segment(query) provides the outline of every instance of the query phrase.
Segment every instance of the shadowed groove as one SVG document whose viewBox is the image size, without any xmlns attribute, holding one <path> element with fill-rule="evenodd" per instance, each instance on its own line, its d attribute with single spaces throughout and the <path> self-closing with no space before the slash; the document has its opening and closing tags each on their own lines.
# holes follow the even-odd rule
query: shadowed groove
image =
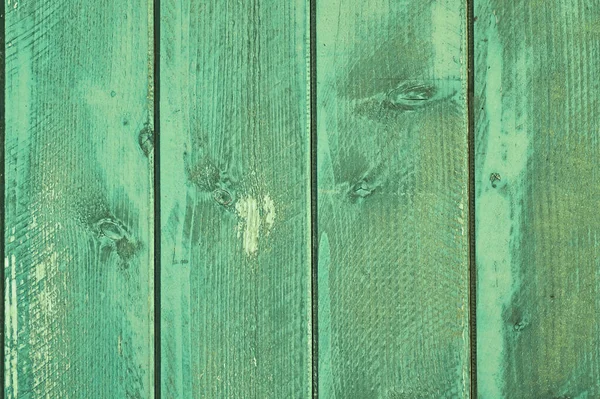
<svg viewBox="0 0 600 399">
<path fill-rule="evenodd" d="M 466 0 L 467 8 L 467 104 L 468 126 L 467 138 L 468 146 L 468 218 L 469 264 L 469 320 L 470 364 L 470 394 L 473 399 L 477 399 L 477 338 L 476 309 L 477 287 L 476 250 L 475 233 L 476 219 L 475 198 L 475 155 L 476 151 L 475 134 L 474 106 L 473 102 L 474 92 L 474 78 L 475 74 L 474 65 L 474 0 Z"/>
<path fill-rule="evenodd" d="M 310 228 L 311 246 L 311 323 L 312 359 L 311 363 L 312 371 L 312 393 L 313 399 L 317 399 L 319 390 L 318 377 L 318 357 L 319 353 L 318 344 L 318 239 L 318 206 L 317 202 L 318 194 L 318 185 L 317 178 L 318 174 L 317 163 L 317 57 L 316 4 L 317 0 L 309 0 L 309 85 L 310 139 L 310 178 L 311 202 L 310 206 L 311 212 Z"/>
<path fill-rule="evenodd" d="M 160 44 L 161 0 L 153 0 L 152 6 L 153 14 L 153 69 L 153 131 L 152 135 L 153 147 L 153 209 L 154 215 L 153 228 L 154 236 L 153 240 L 154 250 L 154 257 L 153 261 L 154 269 L 154 299 L 153 303 L 154 307 L 154 341 L 153 345 L 154 351 L 154 391 L 155 399 L 160 399 L 162 395 L 161 384 L 161 245 L 162 240 L 161 238 L 160 183 L 160 66 Z"/>
<path fill-rule="evenodd" d="M 4 303 L 0 307 L 0 340 L 1 344 L 0 353 L 0 371 L 1 391 L 0 398 L 4 398 L 5 376 L 5 308 L 4 304 L 5 298 L 5 247 L 6 243 L 5 226 L 5 136 L 6 116 L 5 99 L 6 65 L 5 60 L 5 48 L 6 44 L 5 37 L 5 1 L 1 1 L 0 4 L 0 112 L 3 116 L 0 120 L 0 210 L 0 232 L 2 239 L 0 246 L 0 260 L 2 263 L 0 266 L 0 297 Z"/>
</svg>

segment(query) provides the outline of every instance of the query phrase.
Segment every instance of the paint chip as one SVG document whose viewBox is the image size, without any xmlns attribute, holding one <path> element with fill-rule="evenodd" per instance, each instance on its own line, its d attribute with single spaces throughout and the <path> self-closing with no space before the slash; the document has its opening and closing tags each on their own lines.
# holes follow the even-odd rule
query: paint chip
<svg viewBox="0 0 600 399">
<path fill-rule="evenodd" d="M 242 237 L 243 248 L 247 256 L 255 256 L 258 250 L 260 232 L 263 225 L 262 232 L 268 236 L 273 228 L 276 216 L 275 203 L 268 194 L 263 197 L 261 201 L 249 196 L 240 198 L 235 205 L 235 209 L 237 214 L 240 219 L 237 227 L 238 233 L 238 238 Z"/>
<path fill-rule="evenodd" d="M 247 255 L 251 256 L 255 255 L 258 249 L 258 243 L 260 224 L 260 218 L 257 200 L 251 197 L 242 197 L 236 204 L 235 208 L 237 213 L 241 219 L 238 225 L 238 237 L 242 236 L 243 244 L 243 248 Z"/>
</svg>

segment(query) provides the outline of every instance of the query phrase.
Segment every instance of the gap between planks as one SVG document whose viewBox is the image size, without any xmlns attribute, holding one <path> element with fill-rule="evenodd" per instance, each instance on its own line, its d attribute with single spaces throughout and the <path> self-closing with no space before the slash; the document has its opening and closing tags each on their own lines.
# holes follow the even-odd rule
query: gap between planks
<svg viewBox="0 0 600 399">
<path fill-rule="evenodd" d="M 476 268 L 475 217 L 475 134 L 473 101 L 474 99 L 474 0 L 466 0 L 467 12 L 467 97 L 468 157 L 468 215 L 469 267 L 469 324 L 470 366 L 470 395 L 472 399 L 477 399 L 477 345 L 476 324 L 477 272 Z"/>
</svg>

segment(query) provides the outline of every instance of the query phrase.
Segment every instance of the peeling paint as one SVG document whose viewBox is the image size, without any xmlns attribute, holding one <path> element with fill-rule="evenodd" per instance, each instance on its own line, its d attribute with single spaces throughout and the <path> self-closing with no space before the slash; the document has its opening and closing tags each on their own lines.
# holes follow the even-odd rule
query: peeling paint
<svg viewBox="0 0 600 399">
<path fill-rule="evenodd" d="M 276 216 L 275 204 L 269 194 L 265 194 L 261 201 L 249 196 L 240 198 L 235 205 L 236 213 L 240 219 L 237 226 L 238 238 L 242 238 L 243 246 L 246 255 L 253 256 L 257 254 L 261 230 L 268 237 L 274 225 Z"/>
<path fill-rule="evenodd" d="M 237 213 L 241 220 L 238 225 L 238 238 L 242 236 L 244 250 L 247 256 L 251 256 L 255 255 L 258 249 L 258 244 L 260 225 L 260 217 L 257 200 L 252 197 L 242 197 L 236 204 L 235 208 Z"/>
</svg>

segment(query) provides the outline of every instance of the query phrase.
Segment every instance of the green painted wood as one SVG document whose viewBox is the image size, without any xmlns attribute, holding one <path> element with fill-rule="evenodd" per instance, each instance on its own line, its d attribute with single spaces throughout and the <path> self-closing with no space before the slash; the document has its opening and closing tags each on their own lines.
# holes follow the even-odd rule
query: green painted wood
<svg viewBox="0 0 600 399">
<path fill-rule="evenodd" d="M 153 250 L 152 161 L 140 146 L 152 129 L 151 68 L 152 64 L 151 31 L 151 5 L 146 1 L 22 1 L 6 0 L 6 116 L 6 163 L 5 332 L 6 368 L 4 393 L 6 398 L 153 398 L 153 311 L 152 264 Z M 145 144 L 146 153 L 152 149 Z"/>
<path fill-rule="evenodd" d="M 600 96 L 597 89 L 600 72 L 600 1 L 526 1 L 477 0 L 475 4 L 476 104 L 476 187 L 478 298 L 477 304 L 478 384 L 481 398 L 600 398 L 600 217 L 597 210 L 600 203 L 600 176 L 598 172 L 600 116 Z"/>
<path fill-rule="evenodd" d="M 162 265 L 161 291 L 162 393 L 166 398 L 308 398 L 310 394 L 310 179 L 307 97 L 308 10 L 306 0 L 278 1 L 166 0 L 161 5 L 161 183 Z"/>
<path fill-rule="evenodd" d="M 318 273 L 319 333 L 319 391 L 322 398 L 462 398 L 469 396 L 468 283 L 468 178 L 466 82 L 466 3 L 454 1 L 393 0 L 317 2 L 318 185 L 319 253 Z"/>
</svg>

